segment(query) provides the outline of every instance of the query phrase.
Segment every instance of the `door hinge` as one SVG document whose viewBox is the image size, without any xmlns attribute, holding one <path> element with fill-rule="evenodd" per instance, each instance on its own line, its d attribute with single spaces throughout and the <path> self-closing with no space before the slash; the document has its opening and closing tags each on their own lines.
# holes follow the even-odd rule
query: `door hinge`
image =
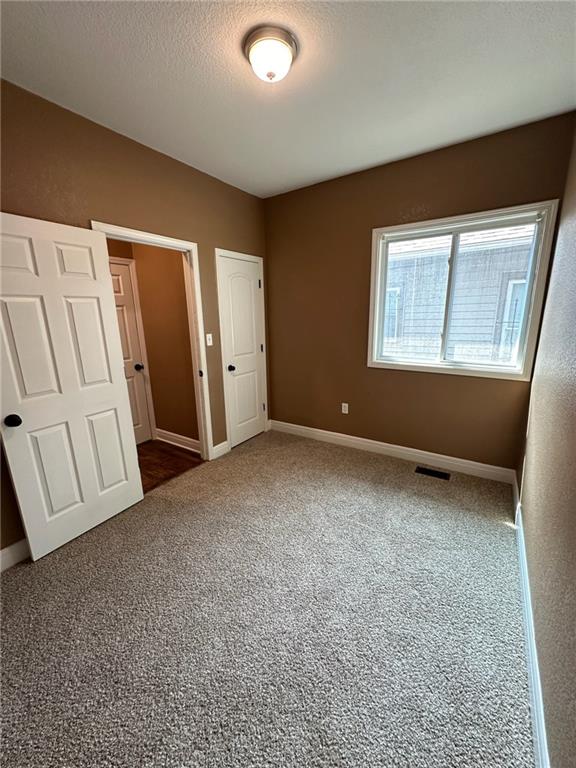
<svg viewBox="0 0 576 768">
<path fill-rule="evenodd" d="M 263 287 L 262 286 L 262 283 L 260 278 L 258 281 L 259 288 Z"/>
<path fill-rule="evenodd" d="M 261 351 L 262 353 L 264 350 L 264 345 L 262 344 L 260 345 Z"/>
<path fill-rule="evenodd" d="M 266 411 L 266 405 L 265 403 L 261 404 L 263 405 L 263 411 Z"/>
</svg>

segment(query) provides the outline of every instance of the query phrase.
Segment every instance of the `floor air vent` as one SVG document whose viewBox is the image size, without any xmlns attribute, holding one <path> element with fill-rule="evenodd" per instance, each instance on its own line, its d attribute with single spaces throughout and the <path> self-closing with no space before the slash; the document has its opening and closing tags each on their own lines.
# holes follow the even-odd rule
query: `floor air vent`
<svg viewBox="0 0 576 768">
<path fill-rule="evenodd" d="M 415 472 L 421 474 L 437 478 L 437 479 L 448 480 L 450 479 L 450 473 L 426 467 L 421 466 L 417 466 Z"/>
</svg>

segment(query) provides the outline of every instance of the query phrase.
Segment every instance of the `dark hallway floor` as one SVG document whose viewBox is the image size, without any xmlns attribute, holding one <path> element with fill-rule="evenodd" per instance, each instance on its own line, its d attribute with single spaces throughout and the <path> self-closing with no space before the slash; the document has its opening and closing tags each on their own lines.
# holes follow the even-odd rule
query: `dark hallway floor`
<svg viewBox="0 0 576 768">
<path fill-rule="evenodd" d="M 182 474 L 188 470 L 198 466 L 203 463 L 199 455 L 188 450 L 159 440 L 149 440 L 137 446 L 139 463 L 144 493 L 146 493 L 169 480 Z"/>
</svg>

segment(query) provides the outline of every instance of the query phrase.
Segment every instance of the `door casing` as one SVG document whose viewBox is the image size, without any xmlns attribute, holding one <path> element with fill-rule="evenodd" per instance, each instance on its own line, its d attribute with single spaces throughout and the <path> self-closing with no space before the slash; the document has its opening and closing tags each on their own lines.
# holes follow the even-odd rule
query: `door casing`
<svg viewBox="0 0 576 768">
<path fill-rule="evenodd" d="M 226 452 L 228 448 L 227 444 L 214 445 L 213 440 L 209 388 L 209 380 L 205 344 L 203 309 L 200 280 L 198 249 L 197 243 L 164 236 L 97 221 L 91 221 L 92 229 L 104 233 L 108 238 L 175 250 L 183 254 L 183 267 L 194 378 L 194 385 L 199 431 L 200 452 L 203 459 L 208 460 L 214 459 Z"/>
</svg>

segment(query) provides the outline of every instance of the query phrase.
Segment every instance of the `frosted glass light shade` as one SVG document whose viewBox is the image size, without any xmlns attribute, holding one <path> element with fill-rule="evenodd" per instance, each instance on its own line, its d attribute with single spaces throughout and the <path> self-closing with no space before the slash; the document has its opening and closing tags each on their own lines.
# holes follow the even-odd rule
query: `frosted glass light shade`
<svg viewBox="0 0 576 768">
<path fill-rule="evenodd" d="M 283 79 L 289 72 L 296 53 L 296 41 L 290 33 L 280 28 L 263 27 L 253 31 L 246 40 L 244 50 L 253 70 L 257 77 L 266 82 L 277 82 Z"/>
</svg>

